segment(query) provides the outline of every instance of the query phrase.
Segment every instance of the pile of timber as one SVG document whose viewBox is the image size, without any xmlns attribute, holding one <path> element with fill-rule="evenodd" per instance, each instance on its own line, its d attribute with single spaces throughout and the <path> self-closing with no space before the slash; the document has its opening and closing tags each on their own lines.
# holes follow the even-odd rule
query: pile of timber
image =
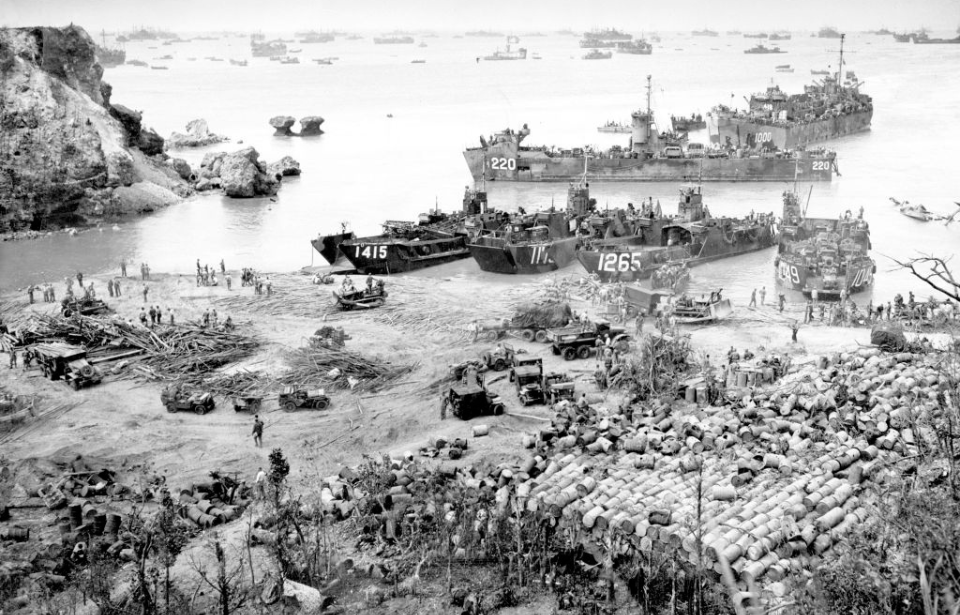
<svg viewBox="0 0 960 615">
<path fill-rule="evenodd" d="M 130 375 L 159 380 L 175 380 L 191 374 L 206 372 L 247 357 L 259 347 L 259 341 L 254 337 L 234 332 L 223 331 L 193 323 L 147 328 L 116 317 L 37 315 L 17 331 L 24 340 L 60 340 L 82 345 L 87 349 L 91 364 L 134 357 L 137 361 Z"/>
<path fill-rule="evenodd" d="M 311 346 L 296 349 L 287 353 L 285 358 L 288 370 L 277 378 L 278 383 L 288 386 L 301 387 L 322 383 L 327 383 L 345 388 L 360 384 L 363 388 L 372 389 L 391 383 L 412 372 L 418 365 L 394 364 L 376 357 L 370 357 L 344 349 L 319 346 Z"/>
</svg>

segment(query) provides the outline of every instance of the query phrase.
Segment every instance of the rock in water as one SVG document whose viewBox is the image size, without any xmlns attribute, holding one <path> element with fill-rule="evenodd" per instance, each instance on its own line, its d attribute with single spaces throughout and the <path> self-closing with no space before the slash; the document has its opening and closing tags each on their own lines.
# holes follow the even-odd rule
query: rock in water
<svg viewBox="0 0 960 615">
<path fill-rule="evenodd" d="M 219 174 L 221 184 L 227 196 L 238 198 L 247 198 L 260 195 L 274 195 L 279 189 L 279 182 L 273 175 L 269 175 L 264 165 L 258 161 L 259 155 L 254 148 L 249 147 L 224 156 L 220 165 Z"/>
<path fill-rule="evenodd" d="M 202 119 L 198 119 L 190 121 L 186 126 L 186 133 L 173 132 L 167 142 L 168 149 L 188 147 L 198 147 L 218 143 L 229 140 L 229 138 L 210 132 L 206 120 Z"/>
<path fill-rule="evenodd" d="M 151 156 L 162 154 L 164 147 L 164 139 L 157 134 L 152 128 L 145 128 L 141 130 L 136 146 L 146 155 Z"/>
<path fill-rule="evenodd" d="M 323 132 L 320 128 L 320 125 L 326 120 L 319 116 L 307 116 L 300 119 L 301 128 L 299 136 L 314 136 L 323 134 Z"/>
<path fill-rule="evenodd" d="M 283 158 L 268 165 L 268 173 L 272 176 L 276 177 L 291 176 L 297 176 L 301 174 L 300 164 L 290 156 L 284 156 Z"/>
<path fill-rule="evenodd" d="M 296 121 L 292 116 L 276 116 L 270 119 L 270 125 L 275 128 L 274 136 L 297 136 L 289 129 Z"/>
</svg>

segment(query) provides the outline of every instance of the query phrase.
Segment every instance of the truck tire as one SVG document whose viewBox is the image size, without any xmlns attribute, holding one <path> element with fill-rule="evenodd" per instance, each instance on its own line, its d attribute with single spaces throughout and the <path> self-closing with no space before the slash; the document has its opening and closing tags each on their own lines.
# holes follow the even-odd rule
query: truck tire
<svg viewBox="0 0 960 615">
<path fill-rule="evenodd" d="M 66 318 L 67 318 L 71 317 L 73 313 L 72 309 L 68 308 L 67 308 L 62 311 L 62 316 Z"/>
<path fill-rule="evenodd" d="M 564 359 L 570 361 L 575 359 L 577 355 L 576 350 L 572 347 L 563 348 L 562 355 Z"/>
<path fill-rule="evenodd" d="M 577 356 L 581 359 L 586 359 L 590 357 L 591 351 L 589 346 L 582 346 L 577 349 Z"/>
<path fill-rule="evenodd" d="M 485 366 L 490 367 L 492 362 L 492 354 L 489 352 L 484 352 L 481 356 L 482 361 Z"/>
<path fill-rule="evenodd" d="M 535 336 L 535 341 L 541 343 L 545 343 L 548 339 L 546 330 L 541 329 L 541 330 L 536 331 Z"/>
<path fill-rule="evenodd" d="M 498 357 L 494 362 L 492 367 L 496 371 L 501 371 L 506 368 L 506 363 L 503 359 Z"/>
<path fill-rule="evenodd" d="M 199 404 L 195 404 L 193 409 L 194 413 L 198 415 L 202 415 L 206 414 L 207 410 L 208 410 L 205 404 L 201 403 L 197 403 Z"/>
<path fill-rule="evenodd" d="M 489 330 L 484 333 L 484 340 L 488 342 L 496 342 L 499 337 L 497 330 Z"/>
<path fill-rule="evenodd" d="M 528 342 L 532 342 L 535 338 L 535 332 L 531 329 L 526 329 L 521 332 L 521 337 L 524 341 Z"/>
<path fill-rule="evenodd" d="M 285 412 L 292 412 L 296 410 L 298 405 L 293 401 L 287 401 L 283 403 L 282 407 Z"/>
<path fill-rule="evenodd" d="M 80 368 L 79 372 L 82 377 L 87 378 L 91 378 L 94 376 L 95 372 L 93 367 L 89 365 L 85 365 Z"/>
<path fill-rule="evenodd" d="M 321 399 L 316 402 L 315 406 L 317 410 L 322 410 L 326 409 L 329 405 L 329 400 L 325 399 Z"/>
<path fill-rule="evenodd" d="M 499 403 L 493 406 L 493 414 L 496 415 L 501 415 L 503 414 L 505 410 L 505 406 L 503 404 Z"/>
<path fill-rule="evenodd" d="M 175 413 L 177 412 L 177 408 L 175 404 L 176 403 L 168 403 L 166 406 L 167 411 L 171 413 Z"/>
</svg>

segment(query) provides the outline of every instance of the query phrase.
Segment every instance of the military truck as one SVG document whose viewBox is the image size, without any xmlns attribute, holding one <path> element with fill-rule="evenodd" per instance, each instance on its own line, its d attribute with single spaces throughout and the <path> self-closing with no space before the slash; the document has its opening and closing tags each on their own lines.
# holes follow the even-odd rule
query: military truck
<svg viewBox="0 0 960 615">
<path fill-rule="evenodd" d="M 481 360 L 486 367 L 495 371 L 502 371 L 513 365 L 517 355 L 527 352 L 522 349 L 517 349 L 512 345 L 508 343 L 500 343 L 494 348 L 481 354 Z"/>
<path fill-rule="evenodd" d="M 553 354 L 562 356 L 566 360 L 572 360 L 576 358 L 586 359 L 592 355 L 596 346 L 596 340 L 608 338 L 613 339 L 626 334 L 626 328 L 613 326 L 607 321 L 595 321 L 590 329 L 584 332 L 582 328 L 570 327 L 562 329 L 550 330 L 550 337 Z"/>
<path fill-rule="evenodd" d="M 328 408 L 331 399 L 326 395 L 324 389 L 315 389 L 309 390 L 286 386 L 277 398 L 280 406 L 284 411 L 291 412 L 301 408 L 322 410 Z"/>
<path fill-rule="evenodd" d="M 36 361 L 41 368 L 43 375 L 51 380 L 63 380 L 76 390 L 102 381 L 102 374 L 87 361 L 87 354 L 84 348 L 64 343 L 57 343 L 34 344 L 26 349 L 25 363 Z"/>
<path fill-rule="evenodd" d="M 569 400 L 573 401 L 575 398 L 575 385 L 572 379 L 564 373 L 554 372 L 543 376 L 543 391 L 544 397 L 547 403 L 553 404 L 563 400 Z"/>
<path fill-rule="evenodd" d="M 211 411 L 215 406 L 215 401 L 213 395 L 208 392 L 185 390 L 181 384 L 175 384 L 164 388 L 161 392 L 161 402 L 169 413 L 174 413 L 181 411 L 189 411 L 199 415 L 203 415 Z"/>
<path fill-rule="evenodd" d="M 520 403 L 525 406 L 530 404 L 541 403 L 545 402 L 543 383 L 543 365 L 542 358 L 536 357 L 518 361 L 511 369 L 510 380 L 515 382 Z"/>
<path fill-rule="evenodd" d="M 442 397 L 440 411 L 442 420 L 450 413 L 454 416 L 468 421 L 475 416 L 492 414 L 499 415 L 505 411 L 505 407 L 499 396 L 487 391 L 485 387 L 474 382 L 469 382 L 465 384 L 458 384 L 450 387 Z"/>
</svg>

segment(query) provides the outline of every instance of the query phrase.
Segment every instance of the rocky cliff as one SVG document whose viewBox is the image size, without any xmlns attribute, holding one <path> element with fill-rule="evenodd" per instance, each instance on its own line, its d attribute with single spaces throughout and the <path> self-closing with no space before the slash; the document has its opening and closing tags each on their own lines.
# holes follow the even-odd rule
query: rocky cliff
<svg viewBox="0 0 960 615">
<path fill-rule="evenodd" d="M 0 28 L 0 229 L 49 228 L 90 223 L 103 217 L 148 211 L 192 193 L 192 187 L 182 179 L 163 153 L 163 138 L 142 125 L 142 113 L 111 102 L 112 88 L 102 80 L 103 71 L 95 59 L 95 44 L 83 28 L 72 26 L 63 28 Z"/>
</svg>

